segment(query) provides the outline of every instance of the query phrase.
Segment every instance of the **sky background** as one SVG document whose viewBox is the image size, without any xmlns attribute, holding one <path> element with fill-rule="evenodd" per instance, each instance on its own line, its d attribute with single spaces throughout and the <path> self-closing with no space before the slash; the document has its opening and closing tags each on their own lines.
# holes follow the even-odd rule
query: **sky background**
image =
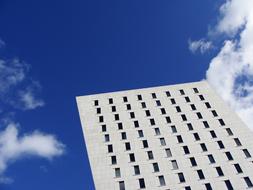
<svg viewBox="0 0 253 190">
<path fill-rule="evenodd" d="M 2 175 L 11 178 L 13 182 L 6 184 L 0 183 L 0 190 L 48 190 L 52 189 L 71 190 L 90 190 L 94 188 L 80 123 L 75 97 L 79 95 L 83 95 L 129 89 L 198 81 L 206 78 L 206 72 L 213 57 L 220 51 L 219 47 L 209 46 L 202 50 L 213 49 L 204 53 L 199 52 L 196 56 L 196 48 L 189 50 L 189 42 L 201 39 L 207 35 L 208 40 L 212 39 L 208 33 L 209 26 L 215 25 L 219 14 L 219 8 L 226 1 L 200 0 L 185 1 L 181 0 L 161 0 L 157 1 L 143 0 L 111 0 L 107 1 L 101 0 L 86 1 L 82 0 L 69 1 L 65 0 L 46 0 L 40 1 L 28 0 L 24 1 L 16 0 L 0 0 L 0 37 L 2 46 L 0 42 L 0 60 L 11 60 L 17 58 L 21 62 L 30 66 L 27 75 L 35 81 L 39 81 L 39 96 L 44 103 L 36 109 L 29 109 L 23 110 L 10 106 L 0 113 L 2 118 L 4 114 L 11 113 L 14 121 L 19 123 L 19 135 L 29 134 L 36 129 L 46 134 L 53 134 L 58 141 L 64 144 L 64 153 L 49 160 L 39 156 L 26 156 L 22 159 L 16 159 L 12 160 Z M 4 130 L 6 126 L 2 123 L 0 130 Z"/>
</svg>

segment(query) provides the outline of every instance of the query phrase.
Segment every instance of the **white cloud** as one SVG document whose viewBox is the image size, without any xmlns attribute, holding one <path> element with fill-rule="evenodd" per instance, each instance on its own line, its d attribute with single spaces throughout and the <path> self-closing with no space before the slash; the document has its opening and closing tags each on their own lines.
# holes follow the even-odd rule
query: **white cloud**
<svg viewBox="0 0 253 190">
<path fill-rule="evenodd" d="M 209 41 L 202 39 L 196 41 L 192 41 L 190 38 L 188 41 L 188 46 L 189 50 L 193 53 L 195 53 L 199 51 L 202 55 L 203 54 L 212 49 L 213 49 L 213 45 L 211 41 Z"/>
<path fill-rule="evenodd" d="M 219 52 L 211 61 L 208 69 L 206 75 L 207 80 L 221 96 L 239 115 L 246 124 L 253 130 L 253 57 L 253 0 L 228 0 L 220 7 L 220 16 L 216 26 L 214 26 L 210 33 L 216 35 L 217 38 L 220 34 L 225 39 Z"/>
<path fill-rule="evenodd" d="M 64 145 L 57 140 L 53 135 L 46 134 L 36 131 L 30 134 L 26 134 L 21 137 L 19 136 L 18 125 L 11 122 L 4 131 L 0 132 L 0 183 L 5 183 L 10 182 L 11 179 L 4 177 L 3 174 L 9 165 L 10 164 L 20 159 L 33 156 L 41 157 L 47 159 L 51 159 L 64 153 Z"/>
</svg>

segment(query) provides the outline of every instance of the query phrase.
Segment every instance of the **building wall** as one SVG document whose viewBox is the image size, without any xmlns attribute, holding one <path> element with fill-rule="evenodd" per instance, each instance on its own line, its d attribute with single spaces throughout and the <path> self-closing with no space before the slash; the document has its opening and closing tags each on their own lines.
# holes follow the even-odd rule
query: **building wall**
<svg viewBox="0 0 253 190">
<path fill-rule="evenodd" d="M 247 149 L 249 153 L 253 156 L 253 134 L 238 117 L 222 100 L 210 87 L 206 81 L 199 82 L 123 91 L 84 96 L 77 97 L 77 102 L 83 130 L 90 163 L 95 184 L 96 190 L 119 190 L 119 181 L 124 181 L 126 190 L 134 190 L 140 189 L 139 183 L 139 179 L 144 178 L 146 189 L 154 190 L 158 189 L 167 190 L 182 190 L 189 186 L 194 190 L 205 189 L 205 184 L 210 183 L 213 189 L 227 189 L 224 180 L 230 180 L 234 189 L 236 190 L 249 188 L 248 187 L 243 177 L 249 177 L 253 184 L 253 161 L 252 157 L 247 158 L 242 149 Z M 164 176 L 166 186 L 161 186 L 157 176 Z M 205 179 L 200 180 L 196 170 L 203 170 Z M 212 154 L 215 159 L 216 163 L 210 164 L 207 155 Z M 135 175 L 133 166 L 138 165 L 140 169 L 140 175 Z M 243 172 L 238 174 L 233 164 L 239 164 Z M 220 167 L 225 175 L 219 177 L 215 167 Z M 179 182 L 178 173 L 183 173 L 186 182 Z M 135 162 L 130 162 L 129 157 L 130 152 L 135 154 Z M 112 165 L 111 160 L 111 156 L 116 156 L 118 164 Z M 194 157 L 198 166 L 192 166 L 189 157 Z M 153 167 L 153 163 L 158 163 L 159 167 L 159 172 L 154 172 Z M 115 168 L 120 168 L 121 177 L 115 177 Z M 176 160 L 179 169 L 173 169 L 171 161 Z M 147 151 L 152 151 L 154 159 L 148 160 Z M 190 149 L 190 154 L 185 154 L 182 146 L 186 146 Z M 229 152 L 233 155 L 233 160 L 229 160 L 224 152 Z M 172 156 L 167 158 L 165 150 L 170 148 Z M 223 150 L 218 146 L 217 141 L 222 141 L 225 147 Z M 131 146 L 131 150 L 126 150 L 125 146 L 125 142 L 129 142 Z M 203 151 L 200 145 L 202 142 L 206 145 L 208 151 Z M 121 140 L 121 132 L 126 132 L 127 139 Z M 178 143 L 177 135 L 181 135 L 184 143 Z M 166 142 L 165 147 L 160 144 L 160 138 L 164 138 Z M 108 145 L 113 145 L 113 153 L 108 153 Z M 138 129 L 143 131 L 144 137 L 138 137 Z M 240 146 L 236 145 L 234 138 L 238 138 L 242 145 Z M 148 144 L 148 148 L 143 148 L 143 140 L 147 140 Z M 105 143 L 105 135 L 109 134 L 110 141 Z M 217 137 L 215 139 L 211 136 L 210 131 L 214 131 Z M 123 125 L 123 129 L 119 130 L 117 124 L 121 122 Z M 208 121 L 209 128 L 204 127 L 203 121 Z M 159 128 L 161 135 L 155 134 L 155 128 Z M 187 123 L 192 123 L 193 130 L 189 130 Z M 186 114 L 187 121 L 183 121 L 181 115 Z M 172 132 L 171 126 L 175 126 L 178 132 Z M 145 110 L 150 110 L 151 117 L 146 115 Z M 114 114 L 119 114 L 119 120 L 116 122 Z M 223 127 L 218 120 L 221 119 L 226 123 Z M 200 140 L 194 138 L 194 133 L 198 133 Z M 227 127 L 233 132 L 233 136 L 228 134 Z M 166 114 L 161 114 L 161 108 L 166 109 Z M 142 108 L 141 102 L 145 102 L 147 108 Z M 209 102 L 212 108 L 207 108 L 205 102 Z M 131 104 L 131 110 L 127 110 L 126 104 Z M 197 110 L 192 110 L 190 104 L 194 104 Z M 116 106 L 116 112 L 112 112 L 111 106 Z M 175 106 L 180 106 L 181 112 L 177 112 Z M 130 112 L 134 112 L 135 118 L 130 118 Z M 99 116 L 103 116 L 104 122 L 99 122 Z M 151 125 L 150 119 L 155 119 L 155 125 Z M 134 127 L 134 121 L 138 121 L 139 127 Z M 170 124 L 165 119 L 168 115 L 171 120 Z M 106 125 L 106 131 L 102 132 L 102 125 Z M 127 97 L 128 102 L 123 102 L 123 96 Z M 171 103 L 171 98 L 175 98 L 176 104 Z M 201 113 L 202 119 L 197 117 L 197 112 Z M 138 100 L 137 95 L 141 95 L 143 100 Z M 93 105 L 95 100 L 98 100 L 98 106 Z M 109 98 L 113 98 L 113 103 L 109 104 Z M 97 114 L 97 108 L 101 108 L 101 113 Z M 185 96 L 189 97 L 190 102 L 186 102 Z M 212 110 L 215 110 L 218 116 L 213 115 Z M 152 98 L 152 93 L 156 93 L 156 98 Z M 156 100 L 161 102 L 161 106 L 157 105 Z M 197 88 L 199 92 L 194 92 L 193 88 Z M 180 94 L 180 90 L 184 91 L 185 95 Z M 167 96 L 166 91 L 169 91 L 171 96 Z M 203 96 L 205 100 L 201 100 L 199 95 Z"/>
</svg>

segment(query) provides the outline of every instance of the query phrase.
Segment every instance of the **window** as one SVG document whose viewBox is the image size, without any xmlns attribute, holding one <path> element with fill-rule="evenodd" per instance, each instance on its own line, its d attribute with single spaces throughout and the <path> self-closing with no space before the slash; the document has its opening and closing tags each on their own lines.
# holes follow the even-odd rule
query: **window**
<svg viewBox="0 0 253 190">
<path fill-rule="evenodd" d="M 145 110 L 145 113 L 147 117 L 150 116 L 151 116 L 150 111 L 149 110 Z"/>
<path fill-rule="evenodd" d="M 222 167 L 215 167 L 218 174 L 218 176 L 224 176 L 224 174 L 221 168 Z"/>
<path fill-rule="evenodd" d="M 165 118 L 167 123 L 171 123 L 171 120 L 169 116 L 166 116 Z"/>
<path fill-rule="evenodd" d="M 190 98 L 189 97 L 185 97 L 185 100 L 187 103 L 190 102 Z"/>
<path fill-rule="evenodd" d="M 135 116 L 134 112 L 130 112 L 130 118 L 133 118 L 131 119 L 135 118 Z"/>
<path fill-rule="evenodd" d="M 111 144 L 109 145 L 108 146 L 108 153 L 112 153 L 113 151 L 113 145 Z"/>
<path fill-rule="evenodd" d="M 164 138 L 160 138 L 160 142 L 161 146 L 165 146 L 166 144 L 165 139 Z"/>
<path fill-rule="evenodd" d="M 191 187 L 189 186 L 187 186 L 183 189 L 187 190 L 191 190 Z"/>
<path fill-rule="evenodd" d="M 219 122 L 221 126 L 224 126 L 225 124 L 226 123 L 222 120 L 224 119 L 218 119 Z"/>
<path fill-rule="evenodd" d="M 211 111 L 214 117 L 217 117 L 218 115 L 216 111 L 214 110 Z"/>
<path fill-rule="evenodd" d="M 125 190 L 125 186 L 124 181 L 119 181 L 119 189 L 121 190 Z"/>
<path fill-rule="evenodd" d="M 115 177 L 117 178 L 121 177 L 120 168 L 115 168 Z"/>
<path fill-rule="evenodd" d="M 172 104 L 176 104 L 176 102 L 174 98 L 172 98 L 170 99 L 171 103 Z"/>
<path fill-rule="evenodd" d="M 129 154 L 130 162 L 135 162 L 135 157 L 134 153 L 130 153 L 132 154 Z"/>
<path fill-rule="evenodd" d="M 168 97 L 172 96 L 171 95 L 169 91 L 166 91 L 166 96 Z"/>
<path fill-rule="evenodd" d="M 227 157 L 227 159 L 231 161 L 232 160 L 233 160 L 232 154 L 229 152 L 225 152 L 225 154 Z"/>
<path fill-rule="evenodd" d="M 155 120 L 154 119 L 150 119 L 150 123 L 151 125 L 155 125 Z"/>
<path fill-rule="evenodd" d="M 171 127 L 172 133 L 177 133 L 177 130 L 175 125 L 172 125 Z"/>
<path fill-rule="evenodd" d="M 98 100 L 94 100 L 94 106 L 98 106 L 99 104 Z"/>
<path fill-rule="evenodd" d="M 226 128 L 226 131 L 229 136 L 232 136 L 233 134 L 232 130 L 230 128 Z"/>
<path fill-rule="evenodd" d="M 202 119 L 203 118 L 201 113 L 199 112 L 195 113 L 197 114 L 198 119 Z"/>
<path fill-rule="evenodd" d="M 99 116 L 99 120 L 100 124 L 102 122 L 104 122 L 104 120 L 103 116 Z"/>
<path fill-rule="evenodd" d="M 205 177 L 203 172 L 200 168 L 200 170 L 197 170 L 197 174 L 198 174 L 200 180 L 205 179 Z"/>
<path fill-rule="evenodd" d="M 215 160 L 212 154 L 208 154 L 210 155 L 207 155 L 210 163 L 211 164 L 215 163 Z"/>
<path fill-rule="evenodd" d="M 198 141 L 200 140 L 199 134 L 197 133 L 193 133 L 195 140 Z"/>
<path fill-rule="evenodd" d="M 203 152 L 207 151 L 207 148 L 205 144 L 203 143 L 200 144 L 200 145 Z"/>
<path fill-rule="evenodd" d="M 146 103 L 145 102 L 141 102 L 141 104 L 142 108 L 146 108 Z"/>
<path fill-rule="evenodd" d="M 207 109 L 211 108 L 211 106 L 209 102 L 205 102 L 206 108 L 209 108 Z"/>
<path fill-rule="evenodd" d="M 147 151 L 148 158 L 149 160 L 153 160 L 154 159 L 153 152 L 151 151 Z"/>
<path fill-rule="evenodd" d="M 126 106 L 127 110 L 131 110 L 131 105 L 130 104 L 126 104 Z"/>
<path fill-rule="evenodd" d="M 178 143 L 183 143 L 183 140 L 181 135 L 178 135 L 177 137 L 176 135 Z"/>
<path fill-rule="evenodd" d="M 136 119 L 136 121 L 134 121 L 134 127 L 137 128 L 139 127 L 139 123 Z"/>
<path fill-rule="evenodd" d="M 141 189 L 145 188 L 145 182 L 143 178 L 140 178 L 139 181 L 139 185 Z"/>
<path fill-rule="evenodd" d="M 234 138 L 234 140 L 237 146 L 242 146 L 242 145 L 239 139 L 238 138 Z"/>
<path fill-rule="evenodd" d="M 116 156 L 111 156 L 111 161 L 112 165 L 118 164 L 117 163 L 117 161 Z"/>
<path fill-rule="evenodd" d="M 251 156 L 251 155 L 247 149 L 243 149 L 244 155 L 245 153 L 246 158 L 250 158 Z"/>
<path fill-rule="evenodd" d="M 113 104 L 113 99 L 111 98 L 109 98 L 109 104 Z"/>
<path fill-rule="evenodd" d="M 101 108 L 97 108 L 97 114 L 101 114 Z"/>
<path fill-rule="evenodd" d="M 160 135 L 161 133 L 160 134 L 160 129 L 158 128 L 153 129 L 155 130 L 155 135 Z"/>
<path fill-rule="evenodd" d="M 161 113 L 162 115 L 166 114 L 166 112 L 164 108 L 161 108 Z"/>
<path fill-rule="evenodd" d="M 143 148 L 148 148 L 148 141 L 147 140 L 143 140 L 142 142 L 143 144 Z"/>
<path fill-rule="evenodd" d="M 177 112 L 181 112 L 181 108 L 178 106 L 175 107 Z"/>
<path fill-rule="evenodd" d="M 114 116 L 116 121 L 119 120 L 119 114 L 115 114 Z"/>
<path fill-rule="evenodd" d="M 107 125 L 102 125 L 102 132 L 106 132 L 107 131 L 106 126 Z"/>
<path fill-rule="evenodd" d="M 189 148 L 187 146 L 183 146 L 184 153 L 186 154 L 190 154 Z"/>
<path fill-rule="evenodd" d="M 167 157 L 172 157 L 172 154 L 170 148 L 166 148 L 165 151 Z"/>
<path fill-rule="evenodd" d="M 205 100 L 204 96 L 203 95 L 199 95 L 199 97 L 201 101 Z"/>
<path fill-rule="evenodd" d="M 239 173 L 243 173 L 243 172 L 239 164 L 234 164 L 234 166 L 237 172 Z"/>
<path fill-rule="evenodd" d="M 154 172 L 159 172 L 159 168 L 158 163 L 153 163 L 153 168 Z"/>
<path fill-rule="evenodd" d="M 174 170 L 178 169 L 178 165 L 176 160 L 172 160 L 171 163 L 172 163 L 172 167 Z"/>
<path fill-rule="evenodd" d="M 127 137 L 126 132 L 122 132 L 121 135 L 121 139 L 123 140 L 127 139 Z"/>
<path fill-rule="evenodd" d="M 191 163 L 192 167 L 197 166 L 197 163 L 194 157 L 191 157 L 189 158 Z"/>
<path fill-rule="evenodd" d="M 210 133 L 212 138 L 217 138 L 217 136 L 214 130 L 211 130 Z"/>
<path fill-rule="evenodd" d="M 195 93 L 199 93 L 198 89 L 197 88 L 193 88 L 193 90 Z"/>
<path fill-rule="evenodd" d="M 196 108 L 194 104 L 192 104 L 190 105 L 192 110 L 196 110 Z"/>
<path fill-rule="evenodd" d="M 185 114 L 182 114 L 181 117 L 183 121 L 187 121 L 187 118 Z"/>
<path fill-rule="evenodd" d="M 230 181 L 228 180 L 226 180 L 224 181 L 226 186 L 228 190 L 234 190 L 234 189 Z"/>
<path fill-rule="evenodd" d="M 158 100 L 156 100 L 156 104 L 157 106 L 161 106 L 161 102 Z"/>
<path fill-rule="evenodd" d="M 158 177 L 160 185 L 161 186 L 165 186 L 166 185 L 165 180 L 163 175 L 159 176 Z"/>
<path fill-rule="evenodd" d="M 204 126 L 205 128 L 209 128 L 210 127 L 207 121 L 203 121 Z"/>
<path fill-rule="evenodd" d="M 157 98 L 155 93 L 153 93 L 151 94 L 153 99 L 156 99 Z"/>
<path fill-rule="evenodd" d="M 143 137 L 144 137 L 143 131 L 142 130 L 138 130 L 138 134 L 140 138 Z"/>
<path fill-rule="evenodd" d="M 128 101 L 127 97 L 123 97 L 123 102 L 128 102 Z"/>
<path fill-rule="evenodd" d="M 110 140 L 109 134 L 105 134 L 104 136 L 105 140 L 105 142 L 109 142 Z"/>
<path fill-rule="evenodd" d="M 142 100 L 142 96 L 141 95 L 137 95 L 138 100 Z"/>
<path fill-rule="evenodd" d="M 134 168 L 134 174 L 136 175 L 140 175 L 140 170 L 138 165 L 135 165 Z"/>
<path fill-rule="evenodd" d="M 189 131 L 193 130 L 193 127 L 191 123 L 187 123 L 187 126 Z"/>
<path fill-rule="evenodd" d="M 218 145 L 220 149 L 224 149 L 225 147 L 223 143 L 221 142 L 223 141 L 217 141 Z"/>
<path fill-rule="evenodd" d="M 205 186 L 206 190 L 212 190 L 211 184 L 210 183 L 206 183 Z"/>
<path fill-rule="evenodd" d="M 116 112 L 116 106 L 112 106 L 112 108 L 111 106 L 112 112 Z"/>
<path fill-rule="evenodd" d="M 181 183 L 185 182 L 185 180 L 184 176 L 182 172 L 178 173 L 179 180 Z"/>
<path fill-rule="evenodd" d="M 121 123 L 117 123 L 118 126 L 118 130 L 122 130 L 123 128 L 123 124 Z"/>
<path fill-rule="evenodd" d="M 185 93 L 183 89 L 181 89 L 179 90 L 181 95 L 185 95 Z"/>
<path fill-rule="evenodd" d="M 253 185 L 249 177 L 244 177 L 244 179 L 246 183 L 249 188 L 253 187 Z"/>
<path fill-rule="evenodd" d="M 130 142 L 126 142 L 125 145 L 126 151 L 131 150 L 131 147 Z"/>
</svg>

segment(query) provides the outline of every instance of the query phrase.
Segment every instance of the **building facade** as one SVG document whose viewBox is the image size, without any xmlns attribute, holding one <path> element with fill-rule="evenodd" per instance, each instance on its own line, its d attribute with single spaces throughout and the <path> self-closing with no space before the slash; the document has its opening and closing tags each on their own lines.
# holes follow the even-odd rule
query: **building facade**
<svg viewBox="0 0 253 190">
<path fill-rule="evenodd" d="M 77 97 L 77 103 L 95 186 L 97 190 L 137 190 L 141 189 L 156 190 L 227 190 L 240 190 L 253 188 L 253 134 L 238 117 L 211 88 L 206 81 L 199 82 L 140 89 L 83 96 Z"/>
</svg>

